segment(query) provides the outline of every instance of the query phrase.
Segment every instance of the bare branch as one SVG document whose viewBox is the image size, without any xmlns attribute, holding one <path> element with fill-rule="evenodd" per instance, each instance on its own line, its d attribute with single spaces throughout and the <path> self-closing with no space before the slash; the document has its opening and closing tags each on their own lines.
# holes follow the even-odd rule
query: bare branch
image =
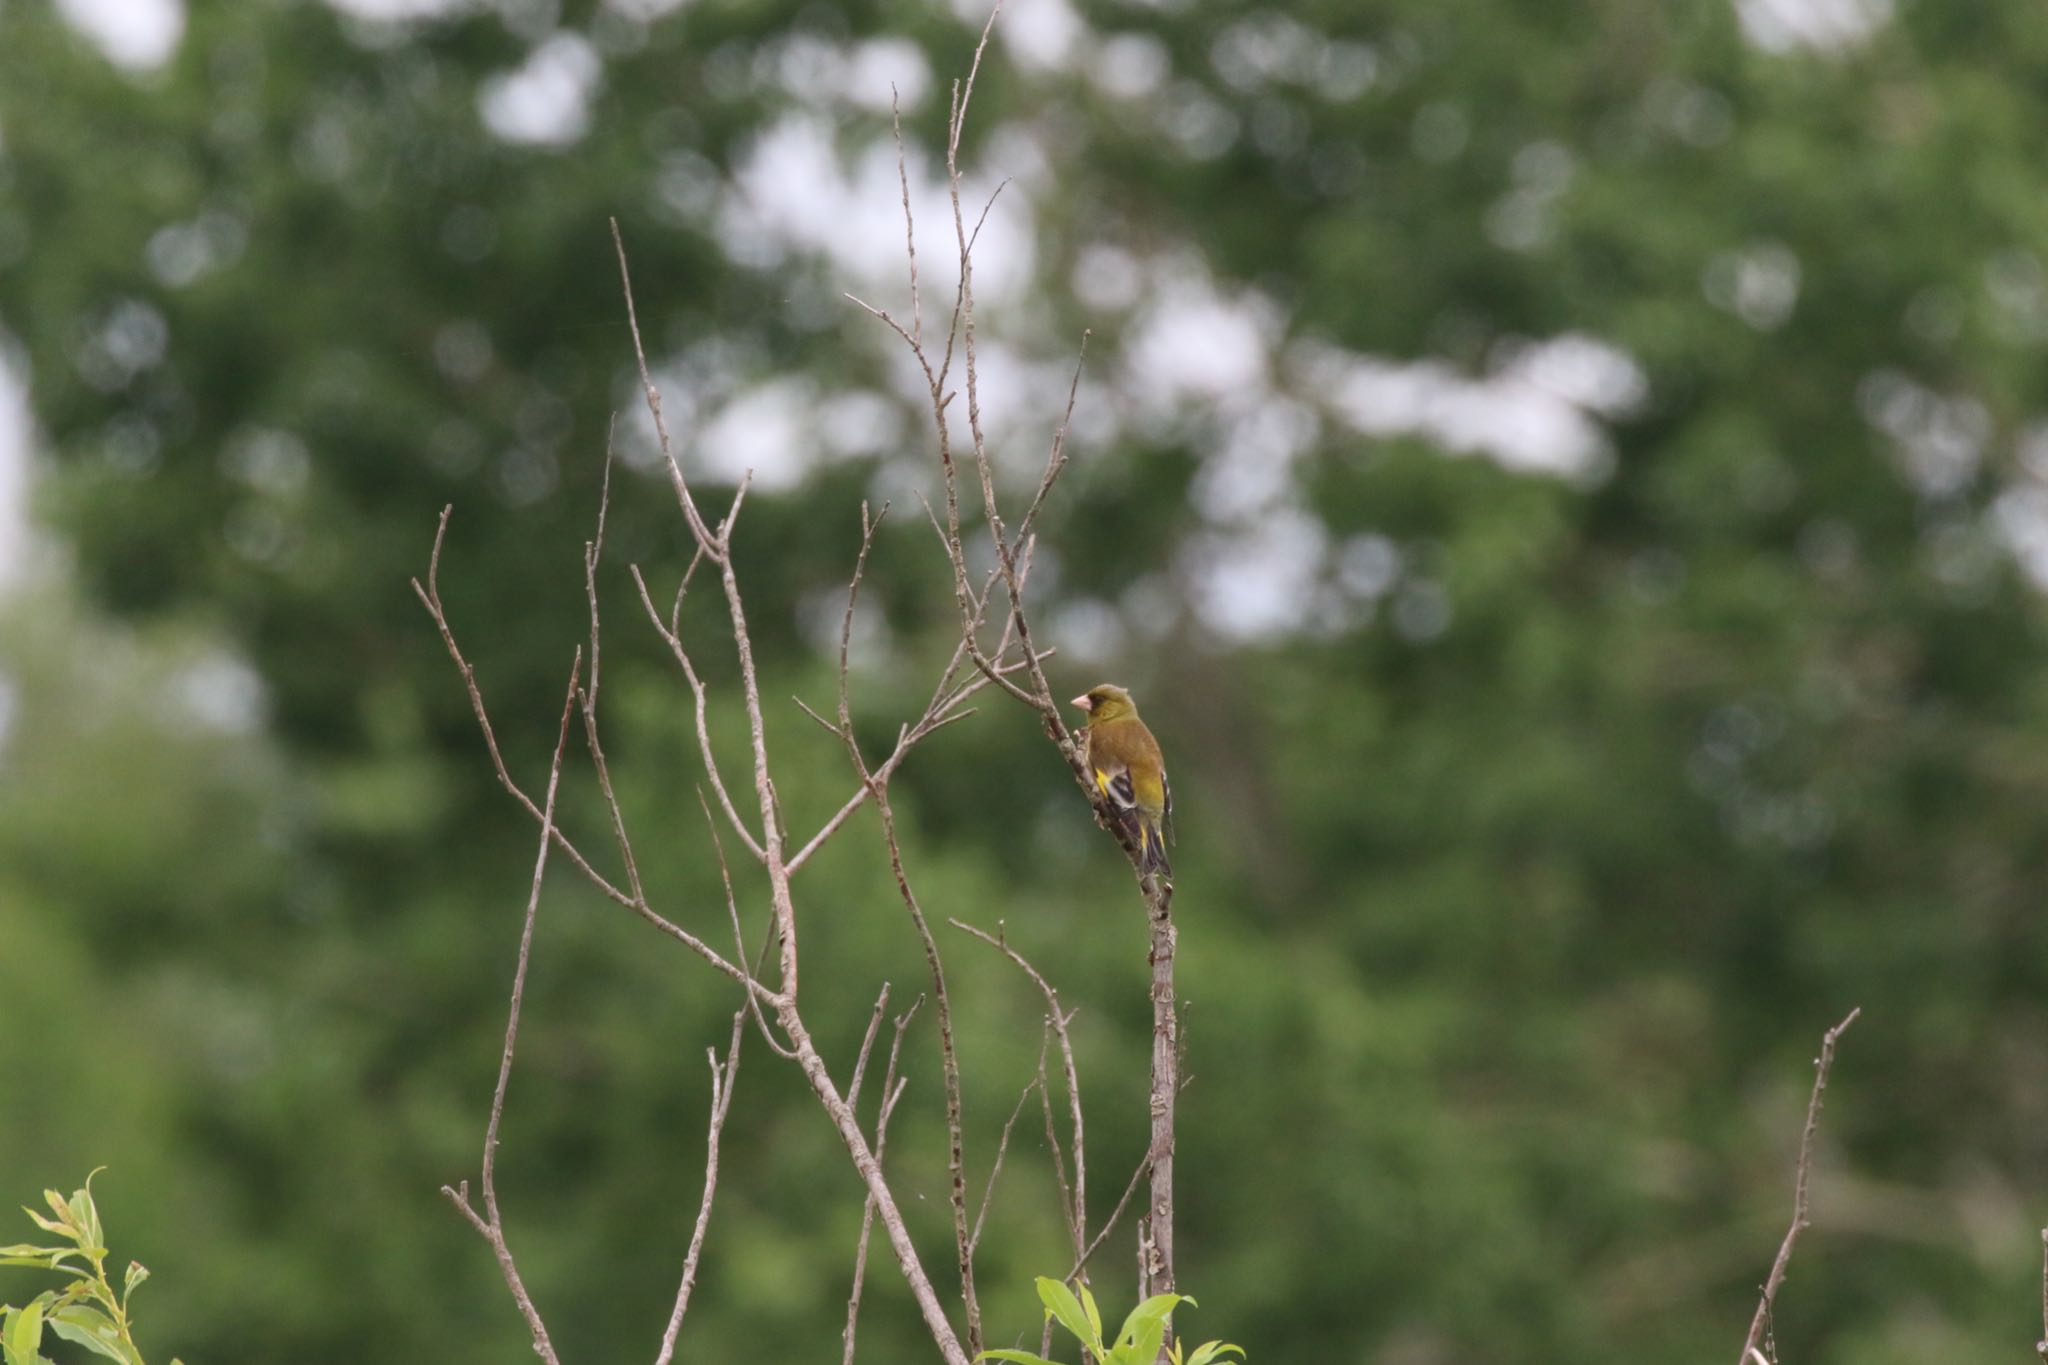
<svg viewBox="0 0 2048 1365">
<path fill-rule="evenodd" d="M 500 785 L 538 821 L 544 813 L 513 780 L 501 754 L 472 666 L 460 650 L 438 591 L 438 565 L 452 506 L 443 509 L 435 536 L 425 585 L 415 578 L 412 586 L 433 620 L 462 679 Z M 644 899 L 621 889 L 600 873 L 557 827 L 548 828 L 555 847 L 561 850 L 595 887 L 614 902 L 629 909 L 646 922 L 692 950 L 729 978 L 746 985 L 751 976 L 694 936 L 654 910 Z"/>
<path fill-rule="evenodd" d="M 673 600 L 669 622 L 669 635 L 680 638 L 680 611 L 696 570 L 704 560 L 703 548 L 699 545 L 695 550 L 678 583 L 677 591 Z"/>
<path fill-rule="evenodd" d="M 767 873 L 781 955 L 779 989 L 773 996 L 778 1020 L 810 1085 L 834 1124 L 874 1202 L 906 1278 L 940 1352 L 950 1365 L 966 1365 L 967 1357 L 932 1288 L 894 1200 L 851 1109 L 838 1092 L 798 1010 L 798 953 L 797 932 L 778 804 L 768 756 L 758 678 L 745 609 L 729 547 L 737 513 L 748 483 L 744 478 L 731 511 L 715 536 L 704 526 L 671 451 L 660 416 L 658 394 L 647 371 L 632 300 L 623 247 L 613 226 L 643 385 L 678 495 L 701 551 L 719 567 L 739 667 L 761 823 L 758 853 Z M 701 685 L 681 646 L 678 629 L 664 632 L 700 699 Z M 643 581 L 634 575 L 651 619 L 657 619 Z M 734 815 L 719 782 L 713 782 L 730 818 Z M 700 728 L 700 744 L 710 753 Z M 734 821 L 746 838 L 745 826 Z"/>
<path fill-rule="evenodd" d="M 1075 368 L 1066 404 L 1052 441 L 1046 466 L 1034 496 L 1018 526 L 1017 533 L 1020 541 L 1028 545 L 1036 519 L 1052 487 L 1067 464 L 1066 443 L 1078 394 L 1078 386 L 1085 364 L 1086 348 L 1093 331 L 1084 329 L 1076 358 Z"/>
<path fill-rule="evenodd" d="M 784 839 L 769 761 L 757 671 L 737 575 L 729 554 L 714 557 L 720 570 L 736 654 L 740 668 L 743 704 L 746 711 L 762 830 L 761 856 L 768 873 L 770 892 L 780 936 L 780 992 L 792 1002 L 798 991 L 798 947 L 793 905 L 783 851 Z M 720 532 L 722 540 L 730 537 L 732 526 L 730 517 Z M 739 495 L 743 495 L 750 476 L 743 478 Z M 736 496 L 732 517 L 736 517 L 740 499 Z"/>
<path fill-rule="evenodd" d="M 916 724 L 906 727 L 899 735 L 898 744 L 887 759 L 872 771 L 873 780 L 886 784 L 916 745 L 936 731 L 974 714 L 973 708 L 959 709 L 962 703 L 989 684 L 986 677 L 976 676 L 931 705 Z M 864 781 L 811 839 L 788 860 L 786 866 L 793 876 L 872 796 L 871 787 Z M 838 734 L 838 727 L 805 705 L 807 713 L 829 731 Z M 1006 672 L 1024 668 L 1022 661 L 1006 666 Z"/>
<path fill-rule="evenodd" d="M 730 510 L 715 535 L 704 525 L 672 450 L 661 415 L 659 394 L 648 373 L 622 238 L 614 218 L 612 228 L 633 339 L 648 407 L 679 499 L 699 546 L 720 570 L 740 673 L 762 826 L 758 855 L 769 872 L 770 893 L 777 919 L 781 951 L 780 993 L 793 1001 L 798 985 L 796 928 L 783 856 L 777 801 L 769 767 L 757 672 L 742 598 L 728 546 L 752 475 L 743 476 Z M 701 740 L 701 686 L 674 631 L 667 636 L 699 699 Z M 641 583 L 641 592 L 652 617 L 652 603 Z M 746 839 L 745 827 L 735 819 L 735 825 Z M 707 764 L 711 755 L 704 741 Z"/>
<path fill-rule="evenodd" d="M 709 733 L 706 690 L 678 634 L 663 625 L 639 569 L 635 564 L 631 572 L 645 610 L 682 670 L 693 697 L 695 725 L 701 757 L 714 792 L 729 823 L 756 860 L 766 860 L 762 848 L 740 815 L 729 794 L 718 766 Z"/>
<path fill-rule="evenodd" d="M 693 1291 L 717 1185 L 720 1142 L 731 1102 L 746 1017 L 745 1009 L 734 1014 L 731 1037 L 722 1068 L 715 1049 L 707 1049 L 712 1077 L 712 1104 L 708 1126 L 705 1177 L 699 1209 L 685 1258 L 677 1295 L 656 1360 L 656 1365 L 668 1365 L 674 1355 L 676 1339 Z M 748 1005 L 754 1004 L 749 992 Z"/>
<path fill-rule="evenodd" d="M 1861 1015 L 1859 1006 L 1824 1034 L 1795 1168 L 1794 1213 L 1762 1291 L 1743 1349 L 1741 1365 L 1750 1365 L 1752 1357 L 1762 1356 L 1758 1348 L 1774 1311 L 1775 1297 L 1785 1279 L 1795 1243 L 1810 1222 L 1809 1184 L 1815 1140 L 1828 1077 L 1839 1037 Z"/>
<path fill-rule="evenodd" d="M 860 508 L 862 535 L 855 566 L 849 584 L 846 606 L 843 614 L 837 673 L 837 731 L 843 740 L 853 766 L 864 783 L 870 778 L 869 770 L 861 755 L 854 736 L 849 704 L 849 686 L 851 635 L 861 585 L 874 539 L 889 509 L 889 504 L 884 503 L 879 513 L 870 518 L 868 503 L 863 501 Z"/>
<path fill-rule="evenodd" d="M 973 1244 L 968 1224 L 960 1075 L 949 998 L 942 960 L 935 940 L 905 872 L 886 786 L 870 778 L 893 876 L 923 947 L 931 976 L 939 1027 L 949 1143 L 949 1192 L 955 1229 L 956 1259 L 966 1316 L 969 1354 L 978 1355 L 983 1347 L 980 1312 L 973 1267 Z"/>
<path fill-rule="evenodd" d="M 846 1092 L 847 1104 L 857 1111 L 865 1073 L 881 1022 L 885 1015 L 891 988 L 889 982 L 884 982 L 879 994 L 857 1055 L 856 1063 Z"/>
<path fill-rule="evenodd" d="M 996 1185 L 1003 1166 L 1013 1129 L 1028 1100 L 1043 1078 L 1046 1052 L 1050 1037 L 1050 1020 L 1042 1031 L 1038 1070 L 1022 1089 L 1018 1102 L 1003 1126 L 968 1244 L 970 1255 L 977 1249 L 981 1241 Z"/>
<path fill-rule="evenodd" d="M 846 291 L 842 296 L 887 325 L 907 344 L 916 349 L 920 345 L 912 330 L 906 328 L 886 310 L 868 303 L 859 297 Z"/>
<path fill-rule="evenodd" d="M 703 521 L 671 445 L 663 416 L 660 394 L 652 379 L 643 346 L 625 250 L 617 219 L 611 218 L 610 228 L 615 247 L 630 330 L 646 403 L 654 424 L 661 453 L 669 471 L 672 484 L 687 522 L 698 545 L 715 561 L 724 561 L 726 552 L 723 534 L 715 537 Z"/>
<path fill-rule="evenodd" d="M 747 963 L 746 947 L 730 873 L 715 822 L 699 788 L 699 799 L 718 863 L 734 941 L 737 961 L 743 964 Z M 780 1004 L 780 996 L 762 989 L 747 991 L 746 1003 L 765 1042 L 777 1055 L 789 1060 L 795 1060 L 795 1053 L 777 1040 L 762 1013 L 757 995 L 766 995 L 771 1004 Z M 750 978 L 757 982 L 761 963 L 756 960 L 749 972 Z"/>
<path fill-rule="evenodd" d="M 1083 1114 L 1075 1055 L 1068 1026 L 1073 1014 L 1062 1010 L 1058 995 L 1047 979 L 1000 935 L 993 936 L 957 919 L 948 919 L 951 926 L 997 949 L 1023 972 L 1039 988 L 1048 1008 L 1047 1020 L 1058 1041 L 1069 1100 L 1073 1177 L 1071 1190 L 1067 1189 L 1065 1170 L 1056 1138 L 1051 1143 L 1061 1185 L 1069 1203 L 1067 1217 L 1078 1257 L 1086 1237 L 1086 1171 Z M 1048 1139 L 1052 1137 L 1051 1116 L 1047 1114 Z"/>
<path fill-rule="evenodd" d="M 839 726 L 822 715 L 800 697 L 792 695 L 791 700 L 809 718 L 836 738 L 843 738 L 843 732 Z"/>
<path fill-rule="evenodd" d="M 498 745 L 473 667 L 464 656 L 456 640 L 438 591 L 438 566 L 452 509 L 452 504 L 443 508 L 436 530 L 425 586 L 416 578 L 411 581 L 413 589 L 435 623 L 446 648 L 461 675 L 499 782 L 534 819 L 541 819 L 542 809 L 522 790 L 510 774 Z M 634 907 L 634 898 L 603 876 L 557 827 L 550 829 L 553 841 L 601 892 L 623 906 Z"/>
<path fill-rule="evenodd" d="M 909 339 L 915 347 L 921 337 L 921 305 L 916 254 L 914 222 L 907 177 L 907 169 L 902 132 L 899 94 L 892 83 L 892 132 L 898 154 L 899 181 L 905 222 L 909 283 L 913 322 Z"/>
<path fill-rule="evenodd" d="M 948 1365 L 969 1365 L 969 1356 L 948 1320 L 907 1229 L 899 1207 L 853 1111 L 833 1083 L 829 1070 L 804 1024 L 792 995 L 785 991 L 777 1008 L 778 1017 L 797 1054 L 797 1061 L 818 1100 L 827 1112 L 872 1200 L 912 1294 L 936 1346 Z"/>
<path fill-rule="evenodd" d="M 466 1181 L 458 1190 L 443 1186 L 443 1191 L 491 1246 L 503 1276 L 530 1331 L 535 1352 L 550 1365 L 559 1365 L 545 1325 L 526 1289 L 504 1235 L 502 1218 L 495 1190 L 495 1163 L 504 1106 L 512 1069 L 538 907 L 552 836 L 557 794 L 571 717 L 574 710 L 583 660 L 579 646 L 572 668 L 546 790 L 539 846 L 524 916 L 498 1073 L 485 1134 L 481 1164 L 481 1183 L 484 1211 L 481 1217 L 469 1201 Z"/>
<path fill-rule="evenodd" d="M 1147 904 L 1150 930 L 1151 997 L 1153 1020 L 1149 1106 L 1151 1121 L 1151 1183 L 1148 1206 L 1140 1225 L 1141 1297 L 1147 1297 L 1176 1290 L 1174 1219 L 1175 1116 L 1179 1090 L 1179 1028 L 1174 983 L 1177 930 L 1172 918 L 1172 884 L 1159 877 L 1139 875 Z"/>
<path fill-rule="evenodd" d="M 1138 1188 L 1148 1173 L 1152 1171 L 1158 1154 L 1157 1149 L 1149 1149 L 1135 1170 L 1106 1222 L 1078 1257 L 1064 1280 L 1070 1284 L 1081 1274 L 1088 1262 L 1113 1232 Z"/>
<path fill-rule="evenodd" d="M 1052 1158 L 1056 1183 L 1060 1193 L 1063 1220 L 1067 1226 L 1075 1257 L 1079 1259 L 1084 1249 L 1085 1230 L 1081 1220 L 1085 1217 L 1085 1209 L 1075 1203 L 1072 1184 L 1068 1175 L 1067 1164 L 1056 1129 L 1048 1079 L 1045 1070 L 1045 1058 L 1042 1050 L 1039 1062 L 1039 1089 L 1046 1144 Z"/>
<path fill-rule="evenodd" d="M 586 741 L 612 823 L 615 839 L 627 877 L 628 888 L 635 903 L 645 904 L 645 895 L 633 849 L 611 779 L 597 724 L 597 707 L 600 688 L 600 614 L 596 575 L 602 552 L 608 510 L 612 455 L 611 438 L 608 430 L 603 481 L 594 539 L 585 546 L 584 564 L 589 630 L 589 680 L 586 694 L 581 699 Z"/>
<path fill-rule="evenodd" d="M 908 1078 L 898 1079 L 898 1066 L 904 1033 L 922 1005 L 924 997 L 920 996 L 905 1013 L 896 1019 L 882 1087 L 883 1097 L 877 1118 L 874 1151 L 878 1168 L 885 1152 L 888 1126 Z M 850 1365 L 854 1357 L 856 1329 L 876 1206 L 871 1196 L 863 1205 L 862 1223 L 843 1337 L 843 1365 Z M 852 1090 L 857 1092 L 859 1081 L 875 1031 L 871 1023 Z M 886 985 L 873 1022 L 878 1023 L 887 993 Z"/>
</svg>

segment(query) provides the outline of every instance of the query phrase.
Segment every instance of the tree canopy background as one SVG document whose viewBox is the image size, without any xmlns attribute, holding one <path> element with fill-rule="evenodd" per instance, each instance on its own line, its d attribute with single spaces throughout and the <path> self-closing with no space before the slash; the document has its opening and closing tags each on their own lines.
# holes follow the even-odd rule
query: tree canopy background
<svg viewBox="0 0 2048 1365">
<path fill-rule="evenodd" d="M 1180 1120 L 1180 1270 L 1208 1328 L 1271 1360 L 1680 1362 L 1735 1349 L 1789 1209 L 1792 1150 L 1820 1030 L 1860 1003 L 1830 1094 L 1816 1212 L 1775 1325 L 1786 1358 L 1812 1363 L 2009 1358 L 2033 1341 L 2048 1142 L 2048 708 L 2041 585 L 2048 568 L 2048 13 L 2030 0 L 1742 0 L 1735 4 L 1025 0 L 1001 21 L 963 154 L 978 202 L 1004 183 L 979 251 L 998 460 L 1020 477 L 1042 458 L 1083 328 L 1091 330 L 1070 473 L 1044 519 L 1038 586 L 1062 677 L 1130 684 L 1173 760 L 1191 1072 Z M 188 1360 L 515 1359 L 525 1341 L 489 1258 L 434 1192 L 475 1162 L 533 832 L 494 784 L 455 674 L 407 587 L 449 502 L 456 505 L 441 582 L 517 769 L 539 773 L 583 607 L 580 567 L 613 416 L 622 467 L 605 575 L 611 751 L 659 899 L 722 923 L 682 691 L 632 602 L 625 564 L 673 585 L 688 537 L 650 463 L 604 220 L 619 217 L 672 417 L 702 483 L 758 471 L 736 550 L 777 696 L 824 698 L 862 496 L 893 502 L 859 635 L 855 711 L 878 745 L 913 708 L 954 623 L 944 563 L 914 504 L 934 461 L 891 337 L 840 295 L 905 301 L 889 90 L 897 90 L 920 209 L 928 315 L 950 289 L 934 171 L 947 96 L 986 13 L 923 4 L 625 0 L 333 6 L 194 5 L 162 58 L 115 61 L 45 5 L 0 5 L 0 328 L 30 405 L 41 543 L 0 622 L 0 1194 L 24 1200 L 100 1164 L 108 1217 L 159 1279 L 147 1322 Z M 500 1176 L 515 1246 L 567 1355 L 630 1359 L 655 1341 L 697 1197 L 706 1045 L 733 1004 L 724 984 L 564 877 L 546 897 Z M 1116 857 L 1022 713 L 994 706 L 921 750 L 901 781 L 910 860 L 933 913 L 1006 924 L 1075 1003 L 1100 1188 L 1143 1151 L 1144 931 Z M 704 1285 L 685 1334 L 707 1358 L 791 1359 L 836 1339 L 860 1205 L 842 1153 L 791 1077 L 761 1064 L 743 1078 Z M 878 977 L 910 990 L 923 967 L 865 823 L 821 859 L 809 931 L 844 968 L 829 1043 L 850 1057 Z M 985 1147 L 1035 1058 L 1036 1000 L 958 943 L 969 1120 Z M 1060 1256 L 1049 1183 L 1020 1162 L 981 1276 L 997 1337 L 1036 1326 L 1030 1280 Z M 836 745 L 788 705 L 770 717 L 793 828 L 821 819 L 852 787 Z M 923 1040 L 890 1163 L 944 1235 L 936 1057 Z M 920 1328 L 884 1263 L 862 1335 L 870 1359 L 916 1359 Z M 583 773 L 568 813 L 599 828 Z"/>
</svg>

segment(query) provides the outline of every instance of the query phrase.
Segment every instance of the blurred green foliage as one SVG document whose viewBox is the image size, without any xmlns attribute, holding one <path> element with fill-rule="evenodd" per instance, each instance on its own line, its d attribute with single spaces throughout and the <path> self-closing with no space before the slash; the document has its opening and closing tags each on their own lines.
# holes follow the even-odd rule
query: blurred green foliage
<svg viewBox="0 0 2048 1365">
<path fill-rule="evenodd" d="M 1769 5 L 1509 4 L 1505 0 L 1037 5 L 1006 20 L 1031 35 L 1081 25 L 1057 62 L 1006 36 L 984 71 L 964 159 L 1030 197 L 1011 359 L 1061 359 L 1093 327 L 1072 469 L 1044 519 L 1039 586 L 1062 678 L 1129 682 L 1174 763 L 1191 1085 L 1180 1112 L 1181 1269 L 1219 1330 L 1275 1359 L 1538 1362 L 1695 1359 L 1734 1347 L 1783 1224 L 1811 1050 L 1823 1027 L 1861 1003 L 1832 1086 L 1816 1211 L 1776 1323 L 1786 1358 L 1822 1363 L 1988 1358 L 2030 1342 L 2048 1133 L 2048 708 L 2037 554 L 2047 463 L 2047 12 L 2026 0 L 1840 7 L 1870 20 L 1802 41 Z M 43 5 L 0 5 L 0 319 L 38 422 L 40 508 L 69 565 L 6 605 L 0 709 L 0 1190 L 33 1190 L 103 1161 L 141 1258 L 177 1277 L 152 1326 L 187 1359 L 360 1361 L 367 1318 L 410 1359 L 514 1358 L 526 1344 L 488 1256 L 434 1193 L 475 1166 L 534 832 L 494 784 L 458 681 L 410 592 L 442 505 L 456 504 L 440 581 L 516 773 L 537 784 L 584 609 L 580 569 L 612 414 L 624 460 L 602 577 L 607 745 L 655 903 L 713 936 L 724 931 L 684 691 L 637 609 L 625 565 L 671 591 L 687 535 L 645 459 L 605 218 L 621 220 L 655 361 L 678 373 L 894 395 L 895 360 L 831 253 L 768 242 L 732 183 L 784 119 L 823 121 L 845 166 L 888 146 L 887 105 L 820 93 L 871 38 L 913 44 L 934 78 L 904 120 L 927 157 L 978 25 L 939 6 L 703 1 L 645 20 L 633 4 L 480 4 L 419 21 L 371 21 L 302 3 L 194 6 L 163 69 L 120 73 Z M 697 1198 L 707 1045 L 735 1004 L 724 984 L 565 876 L 545 896 L 499 1175 L 514 1247 L 567 1357 L 632 1359 L 657 1340 Z M 1077 1022 L 1097 1194 L 1107 1199 L 1144 1148 L 1144 931 L 1117 860 L 1026 717 L 994 703 L 922 750 L 900 779 L 909 870 L 932 915 L 998 921 L 1083 1010 Z M 921 704 L 951 623 L 944 565 L 913 503 L 933 464 L 913 413 L 892 435 L 828 460 L 826 430 L 799 433 L 806 477 L 750 494 L 736 550 L 771 696 L 824 700 L 862 496 L 898 505 L 875 557 L 854 705 L 872 752 Z M 860 1206 L 843 1154 L 795 1077 L 762 1056 L 742 1076 L 702 1285 L 684 1334 L 707 1355 L 790 1360 L 836 1338 Z M 1560 335 L 1587 342 L 1607 396 L 1572 400 L 1593 436 L 1564 476 L 1502 466 L 1445 420 L 1353 424 L 1316 354 L 1347 353 L 1492 385 Z M 883 978 L 907 1001 L 923 964 L 865 817 L 803 874 L 809 1016 L 843 1069 Z M 1163 271 L 1264 307 L 1259 361 L 1216 391 L 1145 392 L 1146 296 Z M 951 943 L 972 1131 L 983 1157 L 1033 1063 L 1040 1015 L 1028 982 Z M 1229 555 L 1249 517 L 1217 493 L 1242 425 L 1272 411 L 1300 438 L 1243 456 L 1309 567 L 1265 629 L 1226 630 L 1203 603 L 1262 586 Z M 1035 1343 L 1030 1276 L 1060 1257 L 1043 1154 L 1022 1145 L 981 1268 L 996 1344 Z M 566 32 L 599 64 L 583 134 L 559 146 L 503 141 L 479 117 L 502 75 Z M 922 1024 L 890 1157 L 927 1247 L 947 1237 L 935 1048 Z M 835 742 L 785 705 L 768 718 L 789 826 L 812 830 L 852 789 Z M 862 1338 L 868 1359 L 921 1359 L 919 1323 L 885 1261 L 872 1274 Z M 719 702 L 736 696 L 716 604 L 694 599 L 684 616 Z M 564 793 L 567 826 L 603 848 L 604 813 L 582 768 Z M 938 223 L 925 223 L 927 319 L 947 294 Z M 745 733 L 726 712 L 716 739 L 736 765 Z"/>
</svg>

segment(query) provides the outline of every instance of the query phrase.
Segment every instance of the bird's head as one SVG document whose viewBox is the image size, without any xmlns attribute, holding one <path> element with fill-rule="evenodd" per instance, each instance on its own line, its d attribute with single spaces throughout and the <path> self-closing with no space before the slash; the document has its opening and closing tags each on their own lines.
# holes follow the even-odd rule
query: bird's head
<svg viewBox="0 0 2048 1365">
<path fill-rule="evenodd" d="M 1129 693 L 1121 686 L 1105 683 L 1096 686 L 1070 703 L 1088 714 L 1092 722 L 1113 720 L 1122 716 L 1135 714 L 1135 706 Z"/>
</svg>

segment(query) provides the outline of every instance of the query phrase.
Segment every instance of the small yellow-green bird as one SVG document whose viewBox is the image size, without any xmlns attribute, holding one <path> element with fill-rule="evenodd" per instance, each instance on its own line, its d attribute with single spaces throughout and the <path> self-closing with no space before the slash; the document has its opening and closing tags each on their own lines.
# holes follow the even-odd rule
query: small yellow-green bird
<svg viewBox="0 0 2048 1365">
<path fill-rule="evenodd" d="M 1155 873 L 1170 881 L 1171 871 L 1165 848 L 1172 815 L 1172 797 L 1160 747 L 1140 716 L 1128 691 L 1108 683 L 1097 685 L 1071 703 L 1088 714 L 1090 720 L 1084 731 L 1085 759 L 1095 784 L 1128 840 L 1140 849 L 1140 876 Z"/>
</svg>

